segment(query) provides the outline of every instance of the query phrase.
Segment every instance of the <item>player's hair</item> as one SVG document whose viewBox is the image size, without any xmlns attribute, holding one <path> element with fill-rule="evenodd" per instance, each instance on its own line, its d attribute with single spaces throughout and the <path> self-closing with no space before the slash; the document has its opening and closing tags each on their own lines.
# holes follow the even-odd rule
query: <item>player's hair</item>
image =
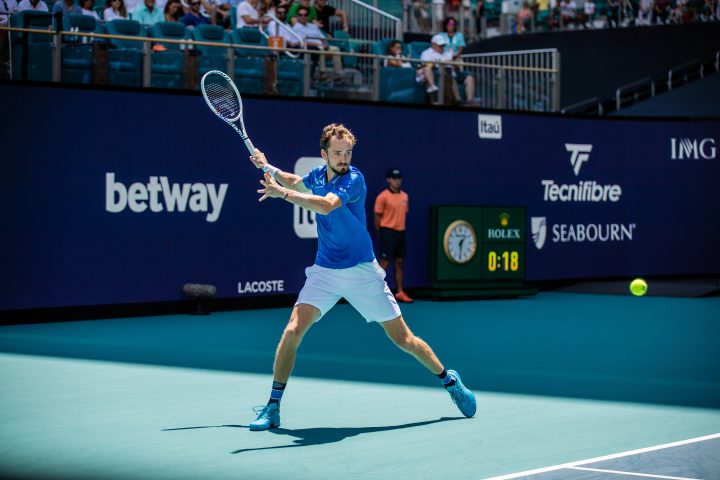
<svg viewBox="0 0 720 480">
<path fill-rule="evenodd" d="M 332 123 L 324 127 L 320 140 L 320 145 L 323 150 L 327 150 L 330 142 L 333 137 L 339 139 L 347 139 L 352 145 L 356 145 L 356 139 L 352 132 L 348 128 L 341 124 Z"/>
</svg>

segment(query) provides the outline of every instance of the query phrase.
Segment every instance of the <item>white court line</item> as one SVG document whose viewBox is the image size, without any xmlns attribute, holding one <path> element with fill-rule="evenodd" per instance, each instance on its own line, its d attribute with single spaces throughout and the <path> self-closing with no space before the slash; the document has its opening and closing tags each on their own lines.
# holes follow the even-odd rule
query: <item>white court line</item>
<svg viewBox="0 0 720 480">
<path fill-rule="evenodd" d="M 484 479 L 487 480 L 507 480 L 530 475 L 559 470 L 561 469 L 575 467 L 580 465 L 598 462 L 608 460 L 669 448 L 713 439 L 720 438 L 720 433 L 709 435 L 671 443 L 629 451 L 583 460 L 547 467 L 515 473 L 498 476 Z"/>
<path fill-rule="evenodd" d="M 568 467 L 569 469 L 587 471 L 625 475 L 642 477 L 651 478 L 655 478 L 671 480 L 698 480 L 700 479 L 695 479 L 683 477 L 678 477 L 659 475 L 638 473 L 612 470 L 581 467 Z"/>
</svg>

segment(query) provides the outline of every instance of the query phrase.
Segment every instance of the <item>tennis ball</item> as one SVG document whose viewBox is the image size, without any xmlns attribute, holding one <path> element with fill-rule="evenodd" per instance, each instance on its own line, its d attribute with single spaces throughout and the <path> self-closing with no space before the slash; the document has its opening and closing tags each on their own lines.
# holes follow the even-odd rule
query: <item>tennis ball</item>
<svg viewBox="0 0 720 480">
<path fill-rule="evenodd" d="M 647 292 L 648 286 L 645 280 L 641 278 L 638 278 L 633 280 L 630 284 L 630 290 L 633 295 L 638 296 L 643 296 Z"/>
</svg>

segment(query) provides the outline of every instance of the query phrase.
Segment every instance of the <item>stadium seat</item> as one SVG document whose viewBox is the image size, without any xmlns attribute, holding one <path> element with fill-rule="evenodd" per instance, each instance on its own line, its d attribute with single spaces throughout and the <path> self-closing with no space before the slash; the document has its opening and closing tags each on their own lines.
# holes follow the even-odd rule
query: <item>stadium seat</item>
<svg viewBox="0 0 720 480">
<path fill-rule="evenodd" d="M 350 36 L 347 31 L 339 30 L 335 30 L 333 34 L 333 39 L 329 40 L 329 43 L 338 47 L 341 52 L 356 52 L 354 42 L 351 41 Z M 343 56 L 342 60 L 344 68 L 357 68 L 358 61 L 358 57 Z"/>
<path fill-rule="evenodd" d="M 377 41 L 372 44 L 372 53 L 376 55 L 387 55 L 388 48 L 389 44 L 395 41 L 400 41 L 397 39 L 391 38 L 382 39 Z M 405 43 L 401 42 L 403 45 L 403 54 L 405 53 L 406 49 Z"/>
<path fill-rule="evenodd" d="M 430 42 L 416 41 L 412 41 L 407 46 L 408 56 L 413 59 L 419 59 L 423 51 L 430 47 Z"/>
<path fill-rule="evenodd" d="M 268 54 L 268 50 L 261 50 L 242 48 L 235 48 L 235 67 L 234 71 L 236 84 L 240 93 L 264 93 L 264 80 L 265 58 Z M 267 46 L 267 41 L 258 28 L 250 27 L 244 27 L 239 29 L 234 30 L 231 35 L 233 43 L 238 45 Z"/>
<path fill-rule="evenodd" d="M 153 49 L 151 60 L 151 86 L 155 87 L 170 88 L 183 88 L 183 77 L 185 61 L 185 55 L 181 44 L 165 42 L 157 42 L 152 45 L 157 45 L 165 50 L 157 51 Z M 153 38 L 181 40 L 187 37 L 188 31 L 183 23 L 177 22 L 164 22 L 155 23 L 151 28 L 150 33 Z"/>
<path fill-rule="evenodd" d="M 14 79 L 24 79 L 42 81 L 52 81 L 53 41 L 53 35 L 33 34 L 26 35 L 20 32 L 12 32 L 12 75 Z M 53 25 L 53 18 L 50 13 L 42 12 L 24 11 L 10 17 L 10 27 L 33 28 L 46 30 Z M 24 64 L 24 57 L 27 53 L 27 65 Z M 23 75 L 26 67 L 26 77 Z"/>
<path fill-rule="evenodd" d="M 92 38 L 81 36 L 63 36 L 62 59 L 62 81 L 64 82 L 88 84 L 92 82 L 93 74 L 93 55 Z M 88 33 L 92 33 L 97 31 L 98 25 L 94 17 L 86 15 L 68 15 L 63 17 L 63 30 L 67 31 L 71 30 Z"/>
<path fill-rule="evenodd" d="M 302 60 L 281 56 L 278 62 L 277 71 L 277 87 L 280 95 L 293 96 L 302 96 L 304 83 L 304 63 Z"/>
<path fill-rule="evenodd" d="M 223 72 L 227 70 L 227 49 L 218 47 L 198 45 L 194 47 L 200 52 L 198 67 L 198 72 L 201 77 L 210 70 L 219 70 Z M 221 26 L 215 25 L 199 25 L 192 30 L 192 38 L 197 41 L 230 44 L 230 36 Z"/>
<path fill-rule="evenodd" d="M 111 48 L 108 54 L 109 66 L 109 83 L 112 85 L 141 86 L 142 82 L 142 74 L 143 44 L 137 41 L 118 39 L 110 39 L 110 44 Z M 105 29 L 108 34 L 128 36 L 144 36 L 145 32 L 140 23 L 134 20 L 117 19 L 105 24 Z"/>
<path fill-rule="evenodd" d="M 380 72 L 380 83 L 379 100 L 386 101 L 408 103 L 425 103 L 427 99 L 424 87 L 415 81 L 416 72 L 413 68 L 383 67 Z"/>
</svg>

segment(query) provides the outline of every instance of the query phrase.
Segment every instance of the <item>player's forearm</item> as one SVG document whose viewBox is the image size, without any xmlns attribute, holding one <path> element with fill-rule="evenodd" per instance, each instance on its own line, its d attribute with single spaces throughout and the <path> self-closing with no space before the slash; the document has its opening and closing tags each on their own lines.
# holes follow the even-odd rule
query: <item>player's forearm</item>
<svg viewBox="0 0 720 480">
<path fill-rule="evenodd" d="M 279 170 L 275 173 L 274 179 L 284 187 L 297 191 L 304 185 L 300 176 Z"/>
<path fill-rule="evenodd" d="M 286 195 L 282 198 L 288 202 L 319 214 L 326 215 L 336 208 L 335 204 L 331 199 L 309 193 L 305 193 L 287 189 Z"/>
</svg>

